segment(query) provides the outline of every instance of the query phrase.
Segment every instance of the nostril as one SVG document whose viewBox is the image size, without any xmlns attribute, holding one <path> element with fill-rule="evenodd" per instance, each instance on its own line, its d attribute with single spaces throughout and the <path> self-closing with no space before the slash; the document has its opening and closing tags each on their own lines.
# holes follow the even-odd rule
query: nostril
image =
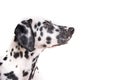
<svg viewBox="0 0 120 80">
<path fill-rule="evenodd" d="M 72 35 L 74 32 L 74 28 L 72 27 L 71 26 L 68 30 L 68 32 Z"/>
</svg>

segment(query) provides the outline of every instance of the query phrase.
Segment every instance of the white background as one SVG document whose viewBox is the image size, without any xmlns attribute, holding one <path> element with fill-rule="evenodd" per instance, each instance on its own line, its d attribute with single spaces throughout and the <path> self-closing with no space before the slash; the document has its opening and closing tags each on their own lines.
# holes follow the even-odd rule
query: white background
<svg viewBox="0 0 120 80">
<path fill-rule="evenodd" d="M 5 54 L 1 51 L 5 51 L 10 43 L 12 38 L 13 38 L 14 29 L 19 21 L 26 17 L 33 16 L 38 17 L 42 17 L 50 20 L 57 24 L 65 25 L 67 26 L 71 26 L 75 28 L 75 33 L 72 38 L 69 42 L 69 44 L 55 48 L 47 49 L 40 55 L 38 63 L 39 63 L 40 75 L 40 80 L 120 80 L 120 4 L 119 0 L 1 0 L 0 3 L 0 54 Z"/>
</svg>

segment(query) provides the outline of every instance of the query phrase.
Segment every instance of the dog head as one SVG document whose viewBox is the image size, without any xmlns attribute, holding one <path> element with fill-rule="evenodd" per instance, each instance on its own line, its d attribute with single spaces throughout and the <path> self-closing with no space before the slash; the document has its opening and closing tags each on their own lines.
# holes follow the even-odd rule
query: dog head
<svg viewBox="0 0 120 80">
<path fill-rule="evenodd" d="M 62 45 L 67 43 L 71 38 L 74 32 L 74 28 L 72 27 L 61 26 L 59 25 L 54 24 L 50 21 L 45 20 L 43 21 L 37 21 L 35 22 L 31 19 L 27 19 L 29 20 L 24 20 L 19 24 L 17 26 L 14 33 L 15 33 L 15 41 L 17 41 L 21 46 L 30 51 L 32 51 L 36 49 L 37 48 L 44 48 L 56 46 Z"/>
</svg>

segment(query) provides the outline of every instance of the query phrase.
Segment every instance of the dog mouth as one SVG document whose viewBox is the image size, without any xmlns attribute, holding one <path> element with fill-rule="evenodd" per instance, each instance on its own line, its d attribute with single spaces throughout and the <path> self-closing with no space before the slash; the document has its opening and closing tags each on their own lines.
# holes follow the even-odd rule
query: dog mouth
<svg viewBox="0 0 120 80">
<path fill-rule="evenodd" d="M 61 31 L 59 35 L 57 36 L 58 42 L 58 44 L 57 45 L 53 45 L 55 46 L 64 45 L 62 44 L 67 44 L 67 43 L 71 38 L 74 32 L 74 28 L 72 27 L 68 28 L 66 31 L 65 29 Z"/>
</svg>

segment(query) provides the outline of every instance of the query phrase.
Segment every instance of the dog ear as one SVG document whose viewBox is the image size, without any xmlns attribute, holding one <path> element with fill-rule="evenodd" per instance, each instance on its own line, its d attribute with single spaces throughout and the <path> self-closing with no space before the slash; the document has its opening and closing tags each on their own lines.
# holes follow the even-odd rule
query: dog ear
<svg viewBox="0 0 120 80">
<path fill-rule="evenodd" d="M 18 43 L 23 47 L 29 51 L 33 51 L 34 50 L 34 46 L 35 42 L 34 36 L 30 27 L 27 27 L 23 25 L 18 24 L 16 28 L 14 34 L 15 32 L 15 37 Z"/>
</svg>

